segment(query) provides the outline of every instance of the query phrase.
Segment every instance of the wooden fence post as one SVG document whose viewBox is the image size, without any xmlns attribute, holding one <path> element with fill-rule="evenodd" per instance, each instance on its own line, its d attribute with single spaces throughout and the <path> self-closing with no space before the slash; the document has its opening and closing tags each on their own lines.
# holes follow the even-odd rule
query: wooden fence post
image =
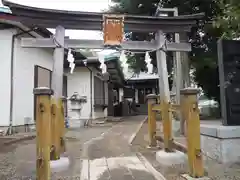
<svg viewBox="0 0 240 180">
<path fill-rule="evenodd" d="M 54 98 L 52 98 L 51 107 L 51 146 L 51 154 L 50 159 L 52 160 L 56 160 L 60 159 L 60 135 L 59 122 L 59 118 L 60 108 L 58 107 Z"/>
<path fill-rule="evenodd" d="M 66 99 L 64 98 L 60 98 L 58 101 L 58 108 L 60 109 L 59 112 L 59 121 L 60 137 L 60 153 L 64 153 L 66 150 L 65 135 L 65 123 L 64 110 L 64 106 L 63 101 Z"/>
<path fill-rule="evenodd" d="M 165 152 L 172 152 L 173 150 L 173 146 L 172 129 L 172 112 L 170 112 L 170 107 L 171 103 L 166 101 L 167 100 L 162 100 L 161 103 L 162 110 L 161 111 L 162 122 L 163 126 L 164 142 L 164 146 Z"/>
<path fill-rule="evenodd" d="M 148 103 L 148 128 L 150 145 L 149 146 L 151 147 L 155 147 L 157 146 L 156 135 L 156 112 L 152 111 L 152 105 L 157 103 L 157 100 L 158 96 L 153 94 L 150 94 L 146 96 Z"/>
<path fill-rule="evenodd" d="M 199 111 L 198 106 L 197 95 L 200 91 L 199 89 L 193 88 L 187 88 L 180 91 L 185 96 L 186 100 L 186 104 L 188 108 L 188 110 L 186 114 L 187 128 L 187 137 L 188 151 L 187 149 L 188 155 L 188 159 L 190 171 L 190 176 L 194 178 L 199 178 L 204 176 L 203 160 L 202 157 L 200 141 L 200 124 Z"/>
<path fill-rule="evenodd" d="M 36 131 L 37 137 L 36 135 L 37 147 L 37 159 L 36 163 L 37 173 L 37 179 L 40 180 L 50 180 L 50 157 L 51 137 L 51 96 L 53 93 L 52 89 L 47 88 L 44 87 L 40 88 L 35 88 L 33 92 L 36 97 L 37 97 L 36 106 Z"/>
</svg>

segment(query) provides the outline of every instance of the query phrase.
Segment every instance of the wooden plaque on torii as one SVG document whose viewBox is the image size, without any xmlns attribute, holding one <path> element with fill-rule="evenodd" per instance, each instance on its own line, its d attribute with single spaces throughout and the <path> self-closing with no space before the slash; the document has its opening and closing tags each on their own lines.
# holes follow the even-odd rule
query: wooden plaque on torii
<svg viewBox="0 0 240 180">
<path fill-rule="evenodd" d="M 114 15 L 104 15 L 103 18 L 103 25 L 104 41 L 104 45 L 107 46 L 120 46 L 123 40 L 124 34 L 124 16 Z"/>
</svg>

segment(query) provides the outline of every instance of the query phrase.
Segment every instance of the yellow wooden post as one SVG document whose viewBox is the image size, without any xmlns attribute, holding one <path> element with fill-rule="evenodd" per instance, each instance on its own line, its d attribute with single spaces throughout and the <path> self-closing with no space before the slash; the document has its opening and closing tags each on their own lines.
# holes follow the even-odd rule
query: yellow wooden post
<svg viewBox="0 0 240 180">
<path fill-rule="evenodd" d="M 161 100 L 162 108 L 161 114 L 162 116 L 163 131 L 164 137 L 164 148 L 166 152 L 171 152 L 173 151 L 173 147 L 172 130 L 172 113 L 170 111 L 170 102 L 168 102 L 165 100 L 163 100 L 162 102 Z"/>
<path fill-rule="evenodd" d="M 37 137 L 36 135 L 37 147 L 37 159 L 36 163 L 37 173 L 37 180 L 50 180 L 50 157 L 51 137 L 51 97 L 50 97 L 53 93 L 52 89 L 46 88 L 35 88 L 33 92 L 37 97 L 36 106 L 36 129 Z"/>
<path fill-rule="evenodd" d="M 153 94 L 150 94 L 146 96 L 148 103 L 148 128 L 150 145 L 149 146 L 151 147 L 155 147 L 157 146 L 156 135 L 156 112 L 152 111 L 152 105 L 155 104 L 156 104 L 158 96 Z"/>
<path fill-rule="evenodd" d="M 57 105 L 55 99 L 52 98 L 51 109 L 51 146 L 52 144 L 51 148 L 50 159 L 52 160 L 56 160 L 60 159 L 60 136 L 59 121 L 59 117 L 60 109 Z"/>
<path fill-rule="evenodd" d="M 193 88 L 187 88 L 183 90 L 181 90 L 181 93 L 185 95 L 186 101 L 186 105 L 188 108 L 188 112 L 186 116 L 187 126 L 187 134 L 188 154 L 188 159 L 190 171 L 190 176 L 196 178 L 205 176 L 204 175 L 203 160 L 202 158 L 200 140 L 200 122 L 198 105 L 197 98 L 197 94 L 199 93 L 199 89 Z"/>
<path fill-rule="evenodd" d="M 183 95 L 181 91 L 180 93 L 180 106 L 181 110 L 180 108 L 181 113 L 180 126 L 180 131 L 181 135 L 186 135 L 186 131 L 185 124 L 187 116 L 188 110 L 187 104 L 186 103 L 186 99 L 184 95 L 184 93 Z"/>
<path fill-rule="evenodd" d="M 59 114 L 59 126 L 58 126 L 60 130 L 60 153 L 64 153 L 66 151 L 65 136 L 65 123 L 64 110 L 64 106 L 63 104 L 64 98 L 62 98 L 58 100 Z"/>
</svg>

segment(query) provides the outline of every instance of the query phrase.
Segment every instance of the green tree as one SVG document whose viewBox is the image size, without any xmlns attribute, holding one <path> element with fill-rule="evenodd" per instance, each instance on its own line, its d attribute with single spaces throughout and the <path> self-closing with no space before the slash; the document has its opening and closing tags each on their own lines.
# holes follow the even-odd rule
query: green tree
<svg viewBox="0 0 240 180">
<path fill-rule="evenodd" d="M 222 12 L 218 17 L 215 24 L 217 28 L 218 27 L 221 27 L 224 31 L 223 38 L 227 38 L 230 39 L 235 38 L 239 38 L 240 36 L 240 5 L 239 0 L 220 0 L 219 3 L 220 9 L 221 7 Z"/>
<path fill-rule="evenodd" d="M 117 13 L 143 15 L 154 16 L 157 7 L 159 2 L 159 0 L 151 0 L 147 1 L 143 0 L 115 0 L 114 2 L 119 3 L 111 8 L 110 7 L 110 12 Z M 146 71 L 146 64 L 144 60 L 145 58 L 145 54 L 143 53 L 136 53 L 133 55 L 129 55 L 128 58 L 128 62 L 130 66 L 134 71 L 136 73 L 140 72 L 141 71 Z M 148 33 L 130 32 L 132 33 L 127 33 L 126 38 L 134 40 L 142 41 L 143 40 L 150 40 L 154 38 L 154 34 L 152 33 Z M 169 78 L 170 87 L 171 89 L 172 81 L 172 74 L 173 60 L 172 62 L 173 57 L 172 53 L 168 53 L 167 59 L 168 71 L 170 75 Z M 157 72 L 156 54 L 155 52 L 151 52 L 149 53 L 152 59 L 152 63 L 154 66 L 154 72 Z"/>
<path fill-rule="evenodd" d="M 217 55 L 217 41 L 222 35 L 222 29 L 217 27 L 213 27 L 212 23 L 222 12 L 221 8 L 216 0 L 161 0 L 159 4 L 164 8 L 170 8 L 177 7 L 180 15 L 193 14 L 203 12 L 205 12 L 205 16 L 203 20 L 198 23 L 196 27 L 192 29 L 192 32 L 188 34 L 192 43 L 192 51 L 189 55 L 191 64 L 195 70 L 194 74 L 195 80 L 199 86 L 201 86 L 203 90 L 208 97 L 213 98 L 219 101 L 219 80 L 218 76 Z M 158 4 L 159 0 L 147 0 L 149 1 L 141 0 L 115 0 L 118 4 L 111 8 L 111 12 L 114 12 L 144 15 L 154 15 L 156 11 Z M 130 38 L 133 39 L 143 40 L 147 39 L 152 38 L 153 34 L 146 34 L 132 33 Z M 139 62 L 139 58 L 135 58 L 136 63 L 133 63 L 139 70 L 143 62 Z M 167 56 L 171 59 L 172 55 Z M 172 67 L 169 67 L 170 72 Z M 152 55 L 152 56 L 154 60 L 154 55 Z"/>
</svg>

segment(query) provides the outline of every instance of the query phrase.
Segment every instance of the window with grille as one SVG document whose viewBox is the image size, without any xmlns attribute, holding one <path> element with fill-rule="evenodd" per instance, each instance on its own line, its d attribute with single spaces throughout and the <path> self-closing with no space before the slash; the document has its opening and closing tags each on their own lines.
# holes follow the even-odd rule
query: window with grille
<svg viewBox="0 0 240 180">
<path fill-rule="evenodd" d="M 34 88 L 41 87 L 46 87 L 51 88 L 51 82 L 52 78 L 51 77 L 52 75 L 51 70 L 45 68 L 37 65 L 35 65 L 34 70 Z M 34 94 L 34 120 L 36 120 L 36 97 Z"/>
<path fill-rule="evenodd" d="M 34 71 L 34 88 L 41 87 L 46 87 L 51 88 L 52 75 L 52 71 L 43 67 L 36 65 L 35 64 Z M 67 76 L 64 75 L 63 78 L 63 96 L 67 97 Z M 34 96 L 34 119 L 36 119 L 36 96 Z M 65 103 L 64 106 L 65 115 L 67 115 L 67 103 Z"/>
</svg>

